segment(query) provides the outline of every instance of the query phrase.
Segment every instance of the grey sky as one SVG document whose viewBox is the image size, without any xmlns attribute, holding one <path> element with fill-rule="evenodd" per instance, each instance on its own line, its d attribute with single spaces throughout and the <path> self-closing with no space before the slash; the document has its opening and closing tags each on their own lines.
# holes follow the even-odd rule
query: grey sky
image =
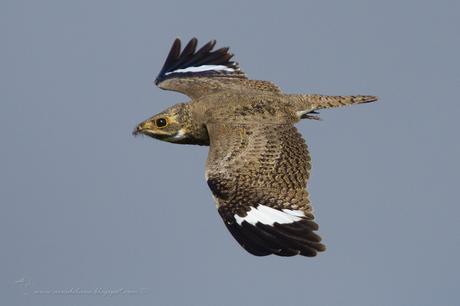
<svg viewBox="0 0 460 306">
<path fill-rule="evenodd" d="M 460 304 L 459 164 L 460 4 L 456 1 L 280 1 L 276 3 L 233 1 L 48 1 L 0 1 L 0 198 L 0 305 L 282 305 L 456 305 Z M 286 91 L 332 94 L 373 94 L 381 97 L 378 103 L 321 112 L 322 122 L 306 121 L 297 124 L 311 150 L 314 167 L 309 187 L 323 239 L 329 249 L 316 258 L 254 257 L 244 251 L 231 237 L 218 215 L 204 178 L 206 147 L 182 146 L 131 136 L 132 128 L 139 122 L 173 104 L 188 100 L 185 96 L 153 87 L 153 81 L 175 36 L 188 39 L 196 35 L 201 43 L 216 38 L 219 46 L 230 46 L 243 70 L 252 78 L 273 80 Z M 98 290 L 116 290 L 110 298 Z"/>
</svg>

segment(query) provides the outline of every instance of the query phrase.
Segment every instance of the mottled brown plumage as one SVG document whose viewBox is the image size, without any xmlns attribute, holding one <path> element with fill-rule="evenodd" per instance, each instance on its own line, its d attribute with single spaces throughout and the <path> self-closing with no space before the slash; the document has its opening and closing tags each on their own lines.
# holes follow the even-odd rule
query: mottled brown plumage
<svg viewBox="0 0 460 306">
<path fill-rule="evenodd" d="M 176 39 L 161 71 L 155 82 L 160 88 L 181 92 L 193 99 L 189 102 L 175 105 L 143 122 L 136 127 L 134 134 L 143 134 L 172 143 L 210 145 L 206 168 L 206 179 L 215 199 L 219 212 L 225 224 L 237 241 L 250 253 L 260 256 L 272 254 L 283 256 L 301 255 L 312 256 L 325 249 L 320 237 L 315 233 L 318 227 L 314 220 L 313 212 L 306 187 L 311 167 L 311 160 L 305 142 L 294 126 L 302 118 L 317 119 L 315 110 L 376 101 L 375 96 L 336 96 L 284 94 L 275 84 L 265 81 L 249 80 L 236 63 L 230 60 L 233 55 L 228 52 L 228 47 L 213 51 L 215 41 L 211 41 L 196 51 L 197 41 L 194 37 L 181 52 L 180 40 Z"/>
</svg>

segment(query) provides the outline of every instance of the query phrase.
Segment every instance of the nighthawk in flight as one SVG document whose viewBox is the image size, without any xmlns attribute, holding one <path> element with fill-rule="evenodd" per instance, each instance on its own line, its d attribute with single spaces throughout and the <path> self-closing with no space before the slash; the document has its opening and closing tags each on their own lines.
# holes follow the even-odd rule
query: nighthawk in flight
<svg viewBox="0 0 460 306">
<path fill-rule="evenodd" d="M 230 60 L 233 56 L 226 47 L 214 50 L 215 40 L 211 41 L 197 50 L 197 38 L 192 38 L 182 51 L 180 39 L 176 39 L 155 82 L 160 88 L 180 92 L 191 98 L 190 102 L 177 104 L 137 125 L 133 133 L 146 135 L 165 141 L 180 144 L 192 144 L 210 146 L 206 166 L 205 177 L 215 199 L 218 211 L 229 231 L 242 247 L 254 255 L 261 256 L 273 254 L 281 256 L 301 255 L 310 257 L 325 249 L 320 237 L 314 232 L 318 230 L 306 187 L 311 167 L 311 160 L 304 140 L 293 125 L 302 119 L 318 119 L 316 110 L 377 101 L 376 96 L 330 96 L 314 94 L 285 94 L 272 82 L 248 79 L 237 63 Z"/>
</svg>

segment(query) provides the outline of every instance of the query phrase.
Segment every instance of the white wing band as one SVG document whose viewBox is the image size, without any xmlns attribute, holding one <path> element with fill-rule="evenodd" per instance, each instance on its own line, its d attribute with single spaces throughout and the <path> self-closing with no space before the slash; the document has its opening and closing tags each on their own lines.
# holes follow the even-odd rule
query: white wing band
<svg viewBox="0 0 460 306">
<path fill-rule="evenodd" d="M 268 225 L 273 226 L 274 223 L 284 224 L 291 223 L 302 220 L 305 215 L 301 210 L 289 210 L 287 209 L 279 210 L 263 205 L 258 205 L 257 208 L 251 207 L 246 216 L 242 217 L 236 214 L 234 216 L 236 221 L 240 226 L 244 220 L 245 221 L 253 225 L 254 225 L 258 222 Z"/>
<path fill-rule="evenodd" d="M 203 66 L 193 67 L 188 67 L 183 69 L 179 69 L 169 72 L 165 73 L 165 75 L 168 75 L 174 73 L 181 73 L 194 72 L 213 71 L 224 71 L 233 72 L 236 70 L 223 65 L 201 65 Z"/>
</svg>

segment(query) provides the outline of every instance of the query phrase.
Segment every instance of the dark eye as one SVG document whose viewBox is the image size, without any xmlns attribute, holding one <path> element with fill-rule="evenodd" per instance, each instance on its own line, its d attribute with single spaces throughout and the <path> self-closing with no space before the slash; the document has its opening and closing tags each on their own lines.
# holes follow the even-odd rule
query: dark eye
<svg viewBox="0 0 460 306">
<path fill-rule="evenodd" d="M 159 127 L 165 127 L 167 124 L 167 120 L 164 118 L 160 118 L 156 120 L 156 126 Z"/>
</svg>

